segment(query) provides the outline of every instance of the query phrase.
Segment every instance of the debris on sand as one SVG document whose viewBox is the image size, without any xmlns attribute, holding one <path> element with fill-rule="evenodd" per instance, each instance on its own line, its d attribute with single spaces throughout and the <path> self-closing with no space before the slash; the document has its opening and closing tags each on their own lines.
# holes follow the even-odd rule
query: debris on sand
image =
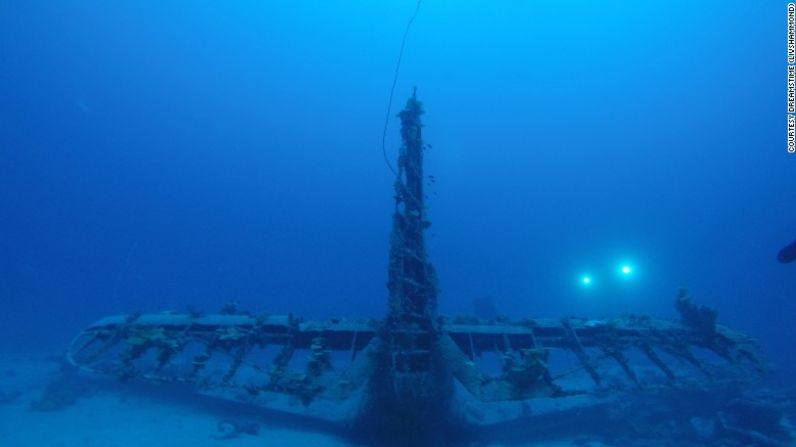
<svg viewBox="0 0 796 447">
<path fill-rule="evenodd" d="M 258 423 L 226 419 L 224 419 L 217 422 L 217 432 L 212 435 L 212 438 L 219 440 L 224 440 L 236 438 L 243 434 L 255 436 L 258 435 L 260 427 Z"/>
</svg>

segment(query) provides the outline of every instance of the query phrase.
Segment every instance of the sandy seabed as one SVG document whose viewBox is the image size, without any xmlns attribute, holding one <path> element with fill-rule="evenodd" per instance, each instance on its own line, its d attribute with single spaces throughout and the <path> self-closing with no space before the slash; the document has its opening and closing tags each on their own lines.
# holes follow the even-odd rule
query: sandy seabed
<svg viewBox="0 0 796 447">
<path fill-rule="evenodd" d="M 67 407 L 48 411 L 33 411 L 30 406 L 40 400 L 46 387 L 61 376 L 57 355 L 0 353 L 0 447 L 141 447 L 218 447 L 279 446 L 350 447 L 358 445 L 345 438 L 320 430 L 315 430 L 271 418 L 252 408 L 237 408 L 225 403 L 213 404 L 211 400 L 183 394 L 162 395 L 157 387 L 141 387 L 122 385 L 103 380 L 81 379 L 88 390 Z M 229 420 L 257 425 L 257 434 L 241 434 L 224 440 L 218 423 Z M 527 446 L 572 446 L 571 439 L 558 442 L 532 443 Z"/>
<path fill-rule="evenodd" d="M 228 408 L 216 409 L 202 403 L 194 405 L 184 399 L 158 396 L 150 389 L 138 394 L 135 388 L 126 389 L 122 386 L 113 386 L 99 380 L 95 389 L 89 381 L 90 391 L 65 408 L 49 411 L 31 411 L 31 404 L 39 400 L 45 387 L 59 376 L 59 366 L 51 355 L 11 355 L 5 354 L 0 361 L 0 391 L 7 396 L 4 403 L 0 403 L 0 446 L 17 447 L 37 446 L 68 447 L 130 447 L 134 446 L 169 447 L 185 446 L 198 447 L 291 446 L 345 447 L 353 444 L 325 433 L 315 433 L 268 422 L 267 418 L 253 416 L 251 412 L 231 413 Z M 252 421 L 260 427 L 257 435 L 241 434 L 230 439 L 220 439 L 219 422 L 227 419 Z"/>
</svg>

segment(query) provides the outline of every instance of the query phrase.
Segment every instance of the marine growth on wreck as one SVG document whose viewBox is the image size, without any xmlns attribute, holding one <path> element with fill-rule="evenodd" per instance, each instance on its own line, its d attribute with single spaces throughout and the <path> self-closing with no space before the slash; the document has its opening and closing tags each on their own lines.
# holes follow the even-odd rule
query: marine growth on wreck
<svg viewBox="0 0 796 447">
<path fill-rule="evenodd" d="M 639 405 L 645 398 L 665 402 L 683 393 L 740 387 L 760 376 L 765 368 L 751 337 L 718 323 L 715 311 L 696 305 L 684 290 L 675 298 L 680 320 L 661 319 L 641 314 L 604 319 L 563 318 L 481 319 L 474 317 L 448 317 L 437 314 L 438 285 L 434 269 L 427 258 L 424 235 L 430 224 L 427 218 L 424 190 L 422 120 L 423 106 L 414 92 L 400 113 L 402 145 L 398 157 L 387 278 L 388 314 L 381 320 L 352 318 L 312 321 L 293 315 L 249 314 L 232 306 L 217 314 L 151 313 L 110 316 L 98 320 L 81 332 L 68 347 L 68 360 L 84 372 L 115 376 L 121 381 L 138 380 L 182 384 L 207 395 L 334 421 L 356 436 L 378 445 L 455 445 L 487 437 L 502 439 L 512 426 L 527 424 L 519 433 L 536 436 L 556 430 L 546 414 L 575 412 L 595 422 L 606 416 L 599 406 L 623 396 L 633 396 L 625 405 Z M 751 433 L 727 415 L 724 430 Z M 574 357 L 577 362 L 562 369 L 561 355 Z M 749 404 L 735 403 L 740 412 L 749 410 Z"/>
</svg>

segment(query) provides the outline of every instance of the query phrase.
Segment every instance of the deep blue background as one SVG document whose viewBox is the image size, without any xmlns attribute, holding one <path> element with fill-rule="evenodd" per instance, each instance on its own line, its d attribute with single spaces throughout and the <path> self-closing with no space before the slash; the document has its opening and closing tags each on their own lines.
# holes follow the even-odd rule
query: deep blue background
<svg viewBox="0 0 796 447">
<path fill-rule="evenodd" d="M 384 313 L 387 247 L 392 205 L 392 179 L 380 152 L 381 127 L 401 36 L 415 1 L 166 2 L 26 1 L 0 2 L 0 350 L 59 349 L 80 328 L 103 314 L 195 307 L 211 311 L 233 298 L 255 312 L 293 312 L 310 317 Z M 509 316 L 603 315 L 637 311 L 673 316 L 672 300 L 679 286 L 688 286 L 698 301 L 718 308 L 722 321 L 758 335 L 776 364 L 788 363 L 796 313 L 796 265 L 776 264 L 776 250 L 796 237 L 796 157 L 785 152 L 785 2 L 599 2 L 425 1 L 408 39 L 393 115 L 416 85 L 426 106 L 427 172 L 438 180 L 429 190 L 429 250 L 441 280 L 443 313 L 469 312 L 473 298 L 489 294 Z M 621 282 L 614 271 L 623 258 L 633 261 L 637 274 Z M 388 128 L 388 153 L 394 159 L 399 143 L 395 119 Z M 585 290 L 577 281 L 586 271 L 594 275 L 594 286 Z"/>
</svg>

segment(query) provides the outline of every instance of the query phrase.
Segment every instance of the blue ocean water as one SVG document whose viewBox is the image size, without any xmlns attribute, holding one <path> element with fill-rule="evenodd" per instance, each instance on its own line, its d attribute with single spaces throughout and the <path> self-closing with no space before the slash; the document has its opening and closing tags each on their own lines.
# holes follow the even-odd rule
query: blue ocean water
<svg viewBox="0 0 796 447">
<path fill-rule="evenodd" d="M 254 312 L 293 313 L 310 318 L 341 316 L 381 317 L 386 311 L 386 278 L 394 180 L 381 154 L 382 124 L 401 39 L 415 1 L 170 2 L 38 1 L 0 2 L 0 352 L 58 351 L 84 326 L 103 315 L 193 307 L 213 312 L 232 299 Z M 756 336 L 777 372 L 794 370 L 796 265 L 776 263 L 776 251 L 796 237 L 796 156 L 786 153 L 785 3 L 780 1 L 508 2 L 425 0 L 408 36 L 387 131 L 386 153 L 394 163 L 400 144 L 396 114 L 414 87 L 425 108 L 426 172 L 430 175 L 428 251 L 440 279 L 440 313 L 468 313 L 475 298 L 491 296 L 500 312 L 513 318 L 616 315 L 630 312 L 674 317 L 673 300 L 679 287 L 688 287 L 696 302 L 716 308 L 721 322 Z M 632 264 L 632 276 L 617 272 L 622 263 Z"/>
</svg>

